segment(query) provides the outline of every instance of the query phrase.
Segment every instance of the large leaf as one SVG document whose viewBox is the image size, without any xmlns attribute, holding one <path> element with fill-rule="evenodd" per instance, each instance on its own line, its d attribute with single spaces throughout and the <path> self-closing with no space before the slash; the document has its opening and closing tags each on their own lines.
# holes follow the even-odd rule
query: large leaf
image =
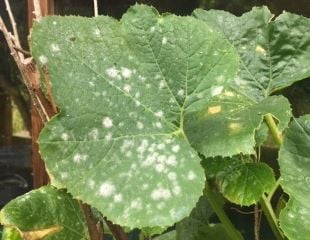
<svg viewBox="0 0 310 240">
<path fill-rule="evenodd" d="M 39 239 L 60 240 L 64 239 L 69 240 L 86 239 L 90 239 L 85 219 L 77 201 L 72 199 L 71 195 L 61 190 L 56 190 L 55 188 L 48 186 L 50 187 L 43 187 L 37 190 L 34 190 L 11 201 L 0 211 L 0 223 L 3 225 L 16 228 L 25 239 Z"/>
<path fill-rule="evenodd" d="M 35 25 L 32 34 L 32 52 L 39 66 L 49 73 L 54 97 L 61 113 L 50 121 L 41 134 L 39 141 L 41 154 L 45 160 L 53 184 L 59 187 L 66 187 L 71 194 L 97 208 L 113 222 L 132 228 L 169 226 L 187 216 L 195 205 L 203 190 L 205 178 L 197 153 L 190 145 L 183 131 L 184 115 L 188 108 L 202 97 L 206 98 L 214 93 L 214 79 L 219 78 L 228 81 L 234 77 L 238 67 L 238 56 L 230 44 L 217 33 L 212 30 L 203 22 L 194 18 L 169 15 L 160 16 L 155 9 L 138 4 L 128 10 L 120 22 L 108 17 L 87 18 L 75 17 L 47 17 Z"/>
<path fill-rule="evenodd" d="M 288 13 L 284 13 L 272 21 L 273 16 L 266 7 L 256 8 L 240 17 L 235 16 L 227 12 L 214 10 L 207 11 L 203 10 L 195 10 L 193 15 L 209 24 L 215 30 L 223 34 L 228 41 L 233 44 L 240 56 L 240 71 L 233 81 L 224 81 L 220 84 L 216 81 L 214 94 L 219 96 L 207 107 L 203 104 L 195 110 L 198 116 L 188 119 L 194 122 L 196 132 L 189 134 L 189 140 L 194 142 L 198 146 L 198 150 L 208 156 L 220 155 L 227 156 L 242 152 L 246 154 L 254 154 L 252 147 L 254 143 L 253 128 L 258 126 L 261 114 L 268 112 L 272 113 L 280 122 L 279 126 L 281 130 L 285 128 L 291 115 L 288 104 L 283 105 L 285 100 L 280 100 L 271 107 L 269 97 L 276 91 L 286 87 L 297 81 L 301 80 L 310 76 L 310 23 L 308 18 Z M 203 139 L 199 142 L 198 134 L 203 131 Z M 225 151 L 220 147 L 225 145 Z M 279 109 L 275 112 L 277 104 Z M 189 129 L 193 127 L 189 123 Z"/>
<path fill-rule="evenodd" d="M 221 239 L 225 240 L 232 239 L 228 235 L 223 225 L 218 223 L 214 224 L 209 221 L 211 216 L 213 212 L 210 206 L 209 206 L 207 198 L 203 195 L 199 200 L 196 206 L 192 211 L 189 217 L 187 217 L 181 221 L 176 225 L 176 240 L 198 240 L 205 239 L 214 240 Z"/>
<path fill-rule="evenodd" d="M 310 115 L 306 115 L 298 119 L 294 119 L 285 135 L 282 148 L 280 149 L 279 160 L 281 176 L 281 185 L 285 192 L 290 195 L 290 199 L 285 209 L 280 213 L 280 225 L 288 239 L 301 240 L 305 240 L 309 238 L 310 234 L 310 199 L 309 201 L 310 190 Z"/>
<path fill-rule="evenodd" d="M 203 164 L 206 168 L 206 172 L 209 178 L 214 178 L 218 186 L 220 192 L 229 200 L 237 204 L 248 206 L 257 202 L 261 198 L 264 193 L 268 193 L 275 185 L 275 179 L 273 171 L 266 163 L 253 163 L 249 157 L 250 156 L 235 156 L 231 158 L 224 158 L 204 159 Z"/>
</svg>

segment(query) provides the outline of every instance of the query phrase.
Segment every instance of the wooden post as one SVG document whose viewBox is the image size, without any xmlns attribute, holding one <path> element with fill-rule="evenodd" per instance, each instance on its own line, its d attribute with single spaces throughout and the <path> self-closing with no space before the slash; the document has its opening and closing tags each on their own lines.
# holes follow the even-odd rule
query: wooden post
<svg viewBox="0 0 310 240">
<path fill-rule="evenodd" d="M 33 184 L 35 188 L 45 185 L 49 182 L 49 179 L 45 169 L 45 165 L 40 156 L 39 151 L 37 140 L 40 132 L 43 127 L 43 123 L 38 111 L 32 101 L 31 106 L 31 115 L 32 129 L 31 133 L 32 137 L 32 155 L 33 177 Z M 53 14 L 53 7 L 54 5 L 52 0 L 41 0 L 42 16 Z M 33 21 L 34 17 L 35 17 L 33 13 L 34 9 L 32 0 L 28 0 L 28 25 L 31 29 Z M 34 89 L 37 90 L 40 88 L 39 82 L 35 74 L 32 82 Z M 53 112 L 51 109 L 47 112 Z"/>
</svg>

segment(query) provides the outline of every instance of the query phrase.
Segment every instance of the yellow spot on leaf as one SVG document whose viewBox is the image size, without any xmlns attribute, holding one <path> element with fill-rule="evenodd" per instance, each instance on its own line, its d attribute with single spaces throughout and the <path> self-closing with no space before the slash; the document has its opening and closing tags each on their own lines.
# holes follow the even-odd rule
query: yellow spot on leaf
<svg viewBox="0 0 310 240">
<path fill-rule="evenodd" d="M 221 106 L 217 105 L 218 106 L 212 106 L 208 108 L 208 114 L 216 114 L 220 112 L 221 112 Z"/>
<path fill-rule="evenodd" d="M 62 227 L 60 226 L 54 226 L 49 228 L 32 231 L 25 232 L 21 232 L 21 234 L 25 240 L 40 240 L 45 238 L 46 236 L 54 234 L 62 230 Z"/>
<path fill-rule="evenodd" d="M 240 123 L 236 123 L 236 122 L 234 123 L 230 123 L 229 126 L 229 133 L 234 134 L 240 132 L 242 125 Z"/>
<path fill-rule="evenodd" d="M 264 55 L 266 55 L 266 51 L 262 46 L 258 45 L 257 44 L 255 51 Z"/>
</svg>

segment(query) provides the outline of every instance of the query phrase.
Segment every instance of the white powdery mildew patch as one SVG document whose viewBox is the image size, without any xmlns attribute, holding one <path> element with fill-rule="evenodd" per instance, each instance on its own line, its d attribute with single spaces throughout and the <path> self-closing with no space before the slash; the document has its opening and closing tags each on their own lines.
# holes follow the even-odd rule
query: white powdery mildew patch
<svg viewBox="0 0 310 240">
<path fill-rule="evenodd" d="M 131 91 L 131 86 L 129 84 L 125 84 L 123 88 L 124 91 L 128 93 Z"/>
<path fill-rule="evenodd" d="M 165 188 L 160 187 L 152 191 L 151 196 L 152 199 L 157 201 L 160 200 L 166 200 L 170 198 L 171 197 L 171 193 L 170 190 Z"/>
<path fill-rule="evenodd" d="M 48 60 L 46 56 L 42 55 L 40 56 L 39 57 L 39 61 L 43 64 L 47 64 Z"/>
<path fill-rule="evenodd" d="M 53 44 L 55 43 L 51 44 L 51 50 L 54 52 L 59 52 L 60 50 L 59 45 L 57 44 Z"/>
<path fill-rule="evenodd" d="M 113 78 L 117 78 L 119 76 L 119 72 L 115 67 L 111 67 L 111 68 L 106 69 L 106 73 L 111 77 Z"/>
<path fill-rule="evenodd" d="M 163 89 L 165 86 L 165 82 L 166 81 L 162 80 L 159 82 L 159 89 Z"/>
<path fill-rule="evenodd" d="M 168 39 L 166 38 L 168 37 L 163 37 L 162 39 L 162 43 L 163 45 L 167 44 Z"/>
<path fill-rule="evenodd" d="M 161 122 L 155 122 L 155 127 L 161 129 L 162 127 L 162 126 Z"/>
<path fill-rule="evenodd" d="M 112 140 L 113 135 L 111 134 L 113 133 L 107 133 L 105 136 L 105 140 L 109 141 Z"/>
<path fill-rule="evenodd" d="M 99 190 L 99 194 L 104 197 L 106 198 L 112 196 L 116 190 L 115 186 L 110 182 L 108 181 L 103 183 L 102 183 Z"/>
<path fill-rule="evenodd" d="M 122 67 L 121 69 L 121 73 L 124 78 L 130 78 L 132 75 L 132 70 L 129 69 L 125 67 Z"/>
<path fill-rule="evenodd" d="M 222 93 L 223 89 L 223 86 L 214 86 L 213 88 L 212 86 L 211 92 L 211 96 L 216 96 Z"/>
<path fill-rule="evenodd" d="M 179 145 L 175 145 L 172 147 L 172 151 L 176 153 L 180 150 L 180 146 Z"/>
<path fill-rule="evenodd" d="M 172 190 L 173 193 L 178 196 L 179 195 L 181 194 L 181 190 L 182 191 L 180 186 L 179 185 L 175 185 L 173 189 Z"/>
<path fill-rule="evenodd" d="M 111 128 L 113 125 L 113 120 L 109 117 L 104 117 L 102 123 L 105 128 Z"/>
<path fill-rule="evenodd" d="M 168 179 L 172 181 L 176 180 L 177 176 L 178 175 L 174 172 L 169 172 L 167 176 L 168 176 Z"/>
<path fill-rule="evenodd" d="M 150 28 L 150 32 L 154 32 L 155 30 L 155 26 L 153 26 Z"/>
<path fill-rule="evenodd" d="M 78 153 L 73 156 L 73 161 L 76 163 L 80 163 L 82 161 L 86 161 L 88 157 L 88 155 L 84 154 L 80 154 Z"/>
<path fill-rule="evenodd" d="M 171 155 L 167 158 L 166 163 L 167 165 L 176 166 L 177 165 L 176 156 L 175 155 Z"/>
<path fill-rule="evenodd" d="M 114 202 L 118 203 L 123 201 L 123 195 L 120 193 L 115 195 L 114 196 L 113 198 Z"/>
<path fill-rule="evenodd" d="M 70 136 L 66 133 L 62 133 L 61 135 L 61 139 L 65 141 L 68 141 L 69 137 Z"/>
<path fill-rule="evenodd" d="M 93 35 L 99 36 L 100 34 L 100 30 L 97 28 L 96 28 L 93 33 L 95 34 Z"/>
<path fill-rule="evenodd" d="M 137 198 L 137 199 L 131 201 L 130 206 L 130 208 L 134 209 L 138 209 L 138 210 L 142 209 L 143 206 L 141 198 Z"/>
<path fill-rule="evenodd" d="M 138 121 L 136 125 L 139 130 L 140 128 L 140 130 L 144 128 L 144 124 L 143 123 Z"/>
<path fill-rule="evenodd" d="M 95 181 L 91 179 L 88 181 L 88 186 L 92 189 L 93 189 L 95 185 Z"/>
<path fill-rule="evenodd" d="M 165 169 L 165 165 L 161 163 L 159 163 L 155 165 L 155 170 L 158 172 L 163 172 Z"/>
<path fill-rule="evenodd" d="M 187 179 L 189 180 L 193 180 L 197 177 L 195 173 L 191 170 L 190 170 L 187 175 Z"/>
<path fill-rule="evenodd" d="M 156 117 L 163 117 L 164 114 L 163 111 L 157 111 L 155 114 Z"/>
<path fill-rule="evenodd" d="M 61 172 L 60 177 L 61 175 L 61 179 L 65 179 L 69 177 L 69 176 L 68 172 Z"/>
<path fill-rule="evenodd" d="M 185 93 L 186 92 L 182 89 L 180 89 L 177 94 L 178 96 L 183 97 Z"/>
<path fill-rule="evenodd" d="M 91 139 L 96 140 L 98 140 L 99 132 L 97 128 L 95 128 L 91 130 L 88 134 L 91 138 Z"/>
</svg>

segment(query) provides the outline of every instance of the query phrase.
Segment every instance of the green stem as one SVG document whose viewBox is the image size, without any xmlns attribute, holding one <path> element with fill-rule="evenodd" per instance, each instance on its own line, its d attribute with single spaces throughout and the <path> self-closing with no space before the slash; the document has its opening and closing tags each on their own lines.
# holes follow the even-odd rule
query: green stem
<svg viewBox="0 0 310 240">
<path fill-rule="evenodd" d="M 233 240 L 242 240 L 244 239 L 240 233 L 240 232 L 236 230 L 234 226 L 226 214 L 222 207 L 222 206 L 210 188 L 207 181 L 206 180 L 205 194 L 210 204 L 220 220 L 228 234 L 231 238 Z"/>
<path fill-rule="evenodd" d="M 268 193 L 268 197 L 266 199 L 270 202 L 274 194 L 278 188 L 280 184 L 280 177 L 276 182 L 272 190 Z"/>
<path fill-rule="evenodd" d="M 282 142 L 282 138 L 281 133 L 278 129 L 278 128 L 272 116 L 273 115 L 269 113 L 265 115 L 265 120 L 271 133 L 273 138 L 275 142 L 278 146 L 281 146 Z"/>
<path fill-rule="evenodd" d="M 275 236 L 277 240 L 281 240 L 285 239 L 283 234 L 279 228 L 278 225 L 278 220 L 276 217 L 272 207 L 270 203 L 264 195 L 263 196 L 260 201 L 260 204 L 264 213 L 265 216 L 271 228 L 271 229 Z"/>
</svg>

